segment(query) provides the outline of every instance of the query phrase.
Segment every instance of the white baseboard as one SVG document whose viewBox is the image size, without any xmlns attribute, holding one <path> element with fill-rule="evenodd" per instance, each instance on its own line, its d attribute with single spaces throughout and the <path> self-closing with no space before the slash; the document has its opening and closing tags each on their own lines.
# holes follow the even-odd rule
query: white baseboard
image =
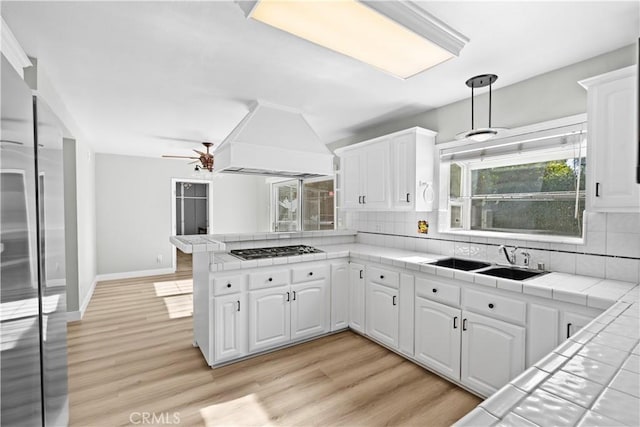
<svg viewBox="0 0 640 427">
<path fill-rule="evenodd" d="M 175 272 L 173 268 L 164 268 L 160 269 L 144 270 L 136 271 L 116 273 L 102 274 L 97 275 L 96 279 L 99 281 L 112 280 L 126 279 L 133 278 L 159 275 L 172 274 Z"/>
<path fill-rule="evenodd" d="M 82 318 L 82 314 L 79 310 L 77 311 L 71 311 L 67 312 L 67 322 L 71 322 L 80 321 Z"/>
<path fill-rule="evenodd" d="M 82 302 L 80 305 L 80 310 L 76 311 L 67 312 L 67 322 L 71 322 L 78 321 L 82 320 L 83 316 L 93 295 L 96 285 L 98 281 L 98 277 L 96 276 L 91 284 L 89 289 Z"/>
</svg>

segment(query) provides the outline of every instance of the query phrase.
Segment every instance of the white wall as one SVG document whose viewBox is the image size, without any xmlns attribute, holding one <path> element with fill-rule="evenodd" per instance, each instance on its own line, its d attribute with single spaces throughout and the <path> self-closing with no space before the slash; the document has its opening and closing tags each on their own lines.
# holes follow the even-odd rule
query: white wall
<svg viewBox="0 0 640 427">
<path fill-rule="evenodd" d="M 501 87 L 498 80 L 493 90 L 492 105 L 492 121 L 493 126 L 514 128 L 586 112 L 586 92 L 577 82 L 583 79 L 634 64 L 637 58 L 635 45 L 630 45 L 623 48 L 525 80 L 509 86 Z M 471 113 L 470 90 L 469 98 L 418 114 L 377 124 L 364 129 L 352 136 L 329 144 L 330 149 L 334 149 L 411 127 L 418 126 L 437 131 L 437 142 L 447 142 L 453 140 L 456 134 L 470 129 Z M 486 127 L 488 111 L 488 95 L 484 93 L 475 97 L 476 106 L 475 127 Z M 456 81 L 445 84 L 459 85 L 465 83 Z M 516 53 L 513 61 L 517 61 Z"/>
<path fill-rule="evenodd" d="M 95 285 L 97 270 L 96 223 L 95 154 L 90 146 L 81 139 L 76 139 L 76 190 L 77 220 L 78 294 L 80 308 L 85 309 Z"/>
<path fill-rule="evenodd" d="M 437 232 L 437 213 L 373 212 L 342 212 L 341 224 L 362 233 L 357 236 L 359 242 L 469 258 L 484 259 L 504 263 L 504 257 L 497 252 L 498 245 L 503 243 L 526 248 L 532 255 L 532 265 L 542 262 L 548 270 L 634 282 L 640 281 L 640 213 L 622 214 L 587 213 L 586 223 L 585 244 L 559 244 L 476 237 L 468 237 Z M 577 84 L 579 80 L 634 64 L 636 60 L 635 46 L 629 46 L 624 48 L 526 80 L 494 92 L 494 124 L 513 128 L 586 112 L 586 91 Z M 455 103 L 418 115 L 374 126 L 353 137 L 331 144 L 335 148 L 413 126 L 422 126 L 439 132 L 439 142 L 451 140 L 456 133 L 469 128 L 470 105 L 468 100 Z M 429 220 L 429 235 L 417 234 L 417 220 Z"/>
<path fill-rule="evenodd" d="M 172 267 L 172 253 L 175 248 L 169 243 L 172 227 L 172 187 L 171 178 L 193 178 L 193 166 L 181 160 L 139 157 L 97 153 L 95 162 L 96 184 L 97 271 L 99 275 L 110 275 L 151 270 L 166 271 Z M 263 177 L 219 174 L 212 180 L 213 196 L 213 215 L 210 232 L 226 234 L 261 231 L 268 231 L 268 207 L 264 195 L 265 181 Z"/>
</svg>

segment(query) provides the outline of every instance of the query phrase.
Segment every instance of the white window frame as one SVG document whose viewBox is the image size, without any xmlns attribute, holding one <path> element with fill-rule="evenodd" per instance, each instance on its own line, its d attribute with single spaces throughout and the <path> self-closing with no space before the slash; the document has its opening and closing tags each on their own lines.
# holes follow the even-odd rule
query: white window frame
<svg viewBox="0 0 640 427">
<path fill-rule="evenodd" d="M 476 230 L 471 230 L 471 187 L 471 174 L 473 170 L 521 164 L 547 161 L 559 159 L 565 154 L 569 157 L 575 152 L 573 146 L 563 149 L 558 147 L 526 152 L 526 162 L 514 161 L 514 154 L 508 154 L 496 156 L 483 160 L 479 156 L 468 160 L 439 162 L 440 190 L 438 224 L 438 233 L 445 234 L 515 240 L 522 240 L 561 243 L 576 244 L 584 244 L 586 231 L 586 207 L 583 213 L 582 236 L 578 237 L 492 231 Z M 451 220 L 451 201 L 449 197 L 450 179 L 450 163 L 456 163 L 462 167 L 461 180 L 461 201 L 453 204 L 462 206 L 462 229 L 450 228 Z M 566 118 L 542 123 L 513 130 L 509 133 L 508 137 L 528 134 L 549 129 L 581 123 L 586 121 L 586 114 L 582 114 Z M 444 150 L 463 146 L 464 142 L 455 141 L 448 143 L 440 144 L 436 147 L 441 155 Z M 465 147 L 473 149 L 475 145 L 467 141 Z M 582 155 L 586 157 L 586 147 L 582 146 Z"/>
<path fill-rule="evenodd" d="M 270 180 L 270 226 L 271 232 L 281 232 L 275 230 L 276 216 L 274 200 L 275 192 L 275 186 L 287 182 L 297 181 L 298 189 L 298 210 L 299 214 L 297 220 L 297 232 L 303 232 L 303 221 L 304 215 L 303 208 L 304 204 L 303 197 L 303 185 L 306 183 L 310 183 L 324 181 L 333 180 L 334 194 L 334 202 L 333 206 L 334 218 L 334 231 L 337 226 L 337 212 L 336 175 L 333 176 L 323 176 L 305 179 L 287 178 L 278 178 Z"/>
</svg>

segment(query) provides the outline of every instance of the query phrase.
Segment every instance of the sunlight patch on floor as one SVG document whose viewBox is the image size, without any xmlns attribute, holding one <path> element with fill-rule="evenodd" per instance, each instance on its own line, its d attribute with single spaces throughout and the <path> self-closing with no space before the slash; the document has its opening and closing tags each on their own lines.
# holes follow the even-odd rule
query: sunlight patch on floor
<svg viewBox="0 0 640 427">
<path fill-rule="evenodd" d="M 193 292 L 193 283 L 192 279 L 187 279 L 183 280 L 176 280 L 160 282 L 154 282 L 153 285 L 155 290 L 156 296 L 161 297 L 191 293 Z"/>
<path fill-rule="evenodd" d="M 191 293 L 186 295 L 176 295 L 165 297 L 163 299 L 165 305 L 170 319 L 182 318 L 187 317 L 191 317 L 193 308 L 193 298 Z"/>
<path fill-rule="evenodd" d="M 200 413 L 207 427 L 222 426 L 269 426 L 273 425 L 270 421 L 267 411 L 263 408 L 255 394 L 250 394 L 240 398 L 213 405 L 200 409 Z"/>
</svg>

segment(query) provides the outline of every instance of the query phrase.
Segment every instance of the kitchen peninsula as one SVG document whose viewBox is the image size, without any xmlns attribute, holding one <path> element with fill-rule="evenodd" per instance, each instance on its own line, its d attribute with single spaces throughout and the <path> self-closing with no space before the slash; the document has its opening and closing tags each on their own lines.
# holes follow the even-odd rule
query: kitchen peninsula
<svg viewBox="0 0 640 427">
<path fill-rule="evenodd" d="M 213 367 L 348 328 L 486 399 L 458 425 L 484 425 L 536 417 L 540 425 L 561 419 L 572 425 L 586 415 L 591 419 L 635 426 L 638 422 L 639 339 L 637 326 L 639 317 L 638 284 L 552 272 L 520 282 L 430 264 L 446 256 L 358 243 L 354 232 L 331 232 L 227 236 L 172 236 L 172 242 L 182 250 L 194 252 L 194 340 Z M 278 244 L 309 244 L 324 252 L 286 258 L 242 261 L 224 252 L 232 248 L 273 246 Z"/>
</svg>

